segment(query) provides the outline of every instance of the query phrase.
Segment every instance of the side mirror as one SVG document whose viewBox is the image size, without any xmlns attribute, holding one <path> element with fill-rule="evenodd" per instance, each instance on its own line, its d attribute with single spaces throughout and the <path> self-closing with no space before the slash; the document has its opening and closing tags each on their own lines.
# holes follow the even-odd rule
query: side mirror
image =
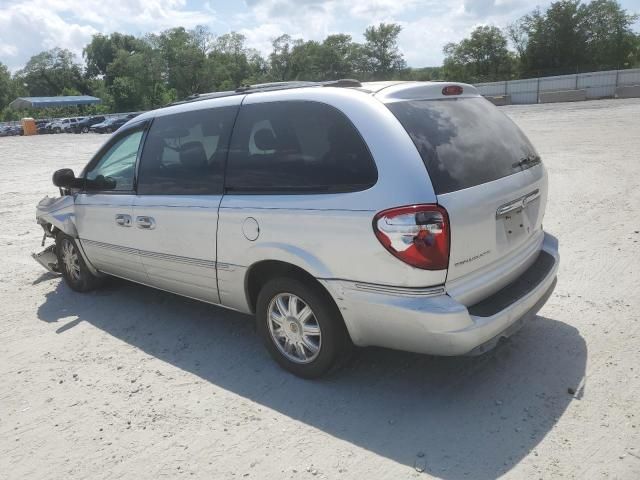
<svg viewBox="0 0 640 480">
<path fill-rule="evenodd" d="M 53 183 L 56 187 L 68 189 L 71 188 L 78 188 L 82 186 L 82 179 L 76 179 L 74 172 L 70 169 L 66 168 L 55 171 L 53 175 Z"/>
</svg>

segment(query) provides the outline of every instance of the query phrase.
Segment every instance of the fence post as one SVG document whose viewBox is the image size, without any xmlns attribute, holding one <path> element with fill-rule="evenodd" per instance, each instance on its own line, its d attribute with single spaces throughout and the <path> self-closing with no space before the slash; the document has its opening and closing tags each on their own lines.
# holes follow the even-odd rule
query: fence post
<svg viewBox="0 0 640 480">
<path fill-rule="evenodd" d="M 616 90 L 619 84 L 619 65 L 618 68 L 616 70 L 616 77 L 615 84 Z"/>
<path fill-rule="evenodd" d="M 508 82 L 509 81 L 505 80 L 504 85 L 504 93 L 505 97 L 507 94 Z"/>
<path fill-rule="evenodd" d="M 539 103 L 540 95 L 540 72 L 538 73 L 537 82 L 537 89 L 536 93 L 537 95 L 536 99 L 536 103 Z"/>
</svg>

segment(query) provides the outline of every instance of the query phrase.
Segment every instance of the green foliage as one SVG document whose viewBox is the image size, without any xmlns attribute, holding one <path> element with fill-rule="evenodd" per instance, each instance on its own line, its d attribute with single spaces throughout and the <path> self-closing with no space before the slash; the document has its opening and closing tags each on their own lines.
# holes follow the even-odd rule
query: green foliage
<svg viewBox="0 0 640 480">
<path fill-rule="evenodd" d="M 55 48 L 41 53 L 34 56 L 29 60 L 24 68 L 16 73 L 16 80 L 23 84 L 31 96 L 46 96 L 59 95 L 66 87 L 82 93 L 87 90 L 80 65 L 75 63 L 73 55 L 69 50 Z"/>
<path fill-rule="evenodd" d="M 561 74 L 582 71 L 623 68 L 631 67 L 638 59 L 637 53 L 638 35 L 633 32 L 632 25 L 638 17 L 627 13 L 616 0 L 595 0 L 588 4 L 583 4 L 578 0 L 561 0 L 551 4 L 545 12 L 537 9 L 525 16 L 509 27 L 508 32 L 518 52 L 520 59 L 520 75 L 527 76 Z"/>
<path fill-rule="evenodd" d="M 0 62 L 0 111 L 7 107 L 10 102 L 16 97 L 15 93 L 14 83 L 12 79 L 11 75 L 8 69 L 5 65 Z"/>
<path fill-rule="evenodd" d="M 380 23 L 378 26 L 369 26 L 364 33 L 366 41 L 363 52 L 369 67 L 368 71 L 374 79 L 389 79 L 396 73 L 406 69 L 406 63 L 401 52 L 399 50 L 397 43 L 398 37 L 402 29 L 401 25 Z"/>
<path fill-rule="evenodd" d="M 500 80 L 510 78 L 515 62 L 515 58 L 507 48 L 507 39 L 499 28 L 491 26 L 479 26 L 469 36 L 458 43 L 449 43 L 444 47 L 445 59 L 443 68 L 447 79 L 468 82 L 480 82 Z"/>
<path fill-rule="evenodd" d="M 236 89 L 242 85 L 276 81 L 306 80 L 319 81 L 346 78 L 366 80 L 456 80 L 470 82 L 501 80 L 539 75 L 640 66 L 640 37 L 632 28 L 638 17 L 627 13 L 616 0 L 596 0 L 586 3 L 576 0 L 557 0 L 545 10 L 536 9 L 503 30 L 493 26 L 479 26 L 466 39 L 444 46 L 445 59 L 442 67 L 408 68 L 397 42 L 403 27 L 397 24 L 385 23 L 369 26 L 364 33 L 365 43 L 355 42 L 349 34 L 333 34 L 320 41 L 295 39 L 286 34 L 273 39 L 271 52 L 265 57 L 246 46 L 246 37 L 234 31 L 217 37 L 201 25 L 191 30 L 180 27 L 138 37 L 117 32 L 109 35 L 96 34 L 83 50 L 84 65 L 77 64 L 71 52 L 57 48 L 34 55 L 22 69 L 13 75 L 0 62 L 0 119 L 19 119 L 22 115 L 53 116 L 136 111 L 155 108 L 196 93 Z M 90 94 L 103 99 L 100 105 L 32 112 L 15 112 L 6 106 L 18 96 L 70 95 Z"/>
</svg>

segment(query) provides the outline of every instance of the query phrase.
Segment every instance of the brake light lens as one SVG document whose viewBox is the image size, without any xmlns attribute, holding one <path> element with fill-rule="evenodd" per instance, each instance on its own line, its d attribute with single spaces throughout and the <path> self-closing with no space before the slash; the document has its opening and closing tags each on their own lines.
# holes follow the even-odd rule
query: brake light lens
<svg viewBox="0 0 640 480">
<path fill-rule="evenodd" d="M 444 87 L 442 90 L 442 94 L 445 95 L 461 95 L 463 92 L 463 87 L 462 87 L 458 85 L 451 85 Z"/>
<path fill-rule="evenodd" d="M 448 215 L 445 209 L 437 205 L 417 205 L 394 208 L 380 212 L 374 217 L 373 224 L 375 235 L 381 243 L 390 253 L 404 262 L 414 267 L 429 270 L 442 270 L 448 268 L 450 235 Z"/>
</svg>

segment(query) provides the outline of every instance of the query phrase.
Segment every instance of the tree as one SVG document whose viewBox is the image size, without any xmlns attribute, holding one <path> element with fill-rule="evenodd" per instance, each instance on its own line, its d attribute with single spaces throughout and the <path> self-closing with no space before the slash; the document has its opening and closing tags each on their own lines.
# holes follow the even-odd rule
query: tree
<svg viewBox="0 0 640 480">
<path fill-rule="evenodd" d="M 75 63 L 72 52 L 65 49 L 55 48 L 32 56 L 24 68 L 16 73 L 16 79 L 23 84 L 31 96 L 53 96 L 61 94 L 64 88 L 70 88 L 82 93 L 86 93 L 87 89 L 80 66 Z"/>
<path fill-rule="evenodd" d="M 448 43 L 443 50 L 445 55 L 444 66 L 445 75 L 447 79 L 472 82 L 491 81 L 508 78 L 511 74 L 514 58 L 507 48 L 507 39 L 500 29 L 494 26 L 479 26 L 469 36 L 458 43 Z"/>
<path fill-rule="evenodd" d="M 353 42 L 351 35 L 341 34 L 334 34 L 326 37 L 322 44 L 323 50 L 322 54 L 323 72 L 324 79 L 331 80 L 356 76 L 361 69 L 363 63 L 362 54 L 363 52 L 359 44 Z"/>
<path fill-rule="evenodd" d="M 0 112 L 6 107 L 7 107 L 9 103 L 15 99 L 15 93 L 14 82 L 10 73 L 6 65 L 0 62 Z"/>
<path fill-rule="evenodd" d="M 366 41 L 364 47 L 364 51 L 369 63 L 369 69 L 374 77 L 380 79 L 390 78 L 394 74 L 406 68 L 406 63 L 398 47 L 397 43 L 398 37 L 402 29 L 401 25 L 380 23 L 378 26 L 368 26 L 364 34 Z"/>
<path fill-rule="evenodd" d="M 521 57 L 521 62 L 525 75 L 544 74 L 558 74 L 574 72 L 578 65 L 587 63 L 586 48 L 586 33 L 583 27 L 583 17 L 579 7 L 579 0 L 562 0 L 554 3 L 543 13 L 538 9 L 522 18 L 516 27 L 523 44 L 523 53 Z"/>
<path fill-rule="evenodd" d="M 298 40 L 293 42 L 293 47 L 291 51 L 291 60 L 290 78 L 296 80 L 317 81 L 326 80 L 326 75 L 324 61 L 324 48 L 321 43 L 314 41 L 306 41 Z"/>
<path fill-rule="evenodd" d="M 519 53 L 522 75 L 554 74 L 573 73 L 579 68 L 592 70 L 630 66 L 637 60 L 638 37 L 631 28 L 639 16 L 628 14 L 616 0 L 595 0 L 587 4 L 581 4 L 579 0 L 563 0 L 552 3 L 544 13 L 538 8 L 509 27 L 509 36 Z"/>
<path fill-rule="evenodd" d="M 114 109 L 121 112 L 156 108 L 174 100 L 176 96 L 175 90 L 168 87 L 164 68 L 165 62 L 159 50 L 154 48 L 149 44 L 142 44 L 143 50 L 130 53 L 120 49 L 114 61 L 107 67 L 107 74 L 112 80 L 108 88 L 109 93 L 113 100 Z"/>
<path fill-rule="evenodd" d="M 112 80 L 108 73 L 108 67 L 114 61 L 121 51 L 131 54 L 145 49 L 145 41 L 131 35 L 127 35 L 116 32 L 110 35 L 97 34 L 93 36 L 91 42 L 84 47 L 83 52 L 83 56 L 86 62 L 86 74 L 89 78 L 100 77 L 104 77 L 108 86 Z"/>
<path fill-rule="evenodd" d="M 284 34 L 273 40 L 272 44 L 273 48 L 272 52 L 269 56 L 270 77 L 274 80 L 279 81 L 285 81 L 291 79 L 291 61 L 292 39 L 288 34 Z"/>
<path fill-rule="evenodd" d="M 210 86 L 214 89 L 222 89 L 220 88 L 232 89 L 240 87 L 253 73 L 250 55 L 256 54 L 245 47 L 245 36 L 234 31 L 217 38 L 214 42 L 209 57 L 209 66 L 210 80 L 214 83 Z"/>
<path fill-rule="evenodd" d="M 591 63 L 600 66 L 609 66 L 617 68 L 622 68 L 632 66 L 635 60 L 635 50 L 638 44 L 638 37 L 631 28 L 640 15 L 629 15 L 616 0 L 595 0 L 587 5 L 581 5 L 581 13 L 583 17 L 583 25 L 586 35 L 586 45 L 587 55 Z"/>
<path fill-rule="evenodd" d="M 183 98 L 193 94 L 202 92 L 205 84 L 207 52 L 210 47 L 209 32 L 203 27 L 188 32 L 182 27 L 177 27 L 163 32 L 158 35 L 149 35 L 148 41 L 152 49 L 156 50 L 162 61 L 162 69 L 166 79 L 167 87 L 176 91 L 178 98 Z"/>
</svg>

